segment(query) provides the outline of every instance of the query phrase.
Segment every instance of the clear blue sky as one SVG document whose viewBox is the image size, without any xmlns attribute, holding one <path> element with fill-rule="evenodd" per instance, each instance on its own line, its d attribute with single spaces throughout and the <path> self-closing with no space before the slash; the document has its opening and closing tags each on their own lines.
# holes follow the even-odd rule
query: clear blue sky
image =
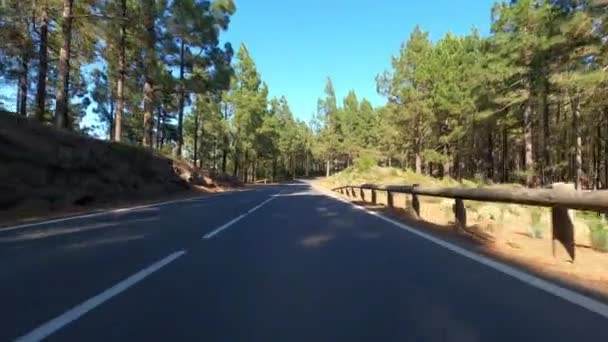
<svg viewBox="0 0 608 342">
<path fill-rule="evenodd" d="M 416 24 L 429 31 L 431 38 L 435 41 L 448 32 L 466 35 L 474 26 L 484 35 L 488 35 L 490 23 L 490 11 L 494 0 L 280 0 L 236 0 L 237 11 L 224 38 L 232 43 L 236 50 L 242 41 L 247 45 L 263 78 L 268 84 L 272 96 L 286 95 L 295 115 L 307 121 L 316 110 L 317 99 L 322 96 L 326 77 L 332 77 L 339 98 L 343 97 L 350 89 L 354 89 L 360 97 L 366 97 L 375 105 L 381 105 L 385 100 L 376 93 L 375 76 L 390 67 L 390 57 L 398 52 L 400 47 Z"/>
</svg>

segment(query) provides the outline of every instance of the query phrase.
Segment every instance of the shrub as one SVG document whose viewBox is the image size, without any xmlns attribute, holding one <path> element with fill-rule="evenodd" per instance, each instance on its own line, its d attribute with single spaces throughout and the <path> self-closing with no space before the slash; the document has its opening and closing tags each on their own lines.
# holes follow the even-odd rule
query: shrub
<svg viewBox="0 0 608 342">
<path fill-rule="evenodd" d="M 354 166 L 357 171 L 362 172 L 367 172 L 371 170 L 376 166 L 377 166 L 377 159 L 375 155 L 373 153 L 369 152 L 363 152 L 354 162 Z"/>
<path fill-rule="evenodd" d="M 542 239 L 543 235 L 543 229 L 541 219 L 541 211 L 537 209 L 536 209 L 531 212 L 531 219 L 532 221 L 529 230 L 529 234 L 532 238 L 541 239 Z"/>
<path fill-rule="evenodd" d="M 592 248 L 602 252 L 608 252 L 608 229 L 605 228 L 603 222 L 597 222 L 591 226 L 590 235 L 591 244 Z"/>
</svg>

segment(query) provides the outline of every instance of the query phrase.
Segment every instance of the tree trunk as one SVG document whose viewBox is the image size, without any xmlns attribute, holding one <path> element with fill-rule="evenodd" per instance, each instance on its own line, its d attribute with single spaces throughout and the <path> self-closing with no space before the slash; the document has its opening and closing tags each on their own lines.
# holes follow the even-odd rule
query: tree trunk
<svg viewBox="0 0 608 342">
<path fill-rule="evenodd" d="M 573 119 L 573 126 L 572 126 L 574 138 L 574 170 L 575 186 L 577 190 L 581 190 L 583 182 L 582 159 L 582 138 L 580 134 L 579 122 L 580 120 L 580 108 L 579 103 L 577 99 L 573 99 L 571 100 Z"/>
<path fill-rule="evenodd" d="M 122 10 L 121 33 L 119 47 L 118 72 L 117 87 L 117 95 L 116 110 L 114 124 L 114 141 L 120 142 L 122 134 L 122 120 L 124 109 L 124 92 L 125 94 L 124 86 L 126 75 L 126 38 L 127 16 L 127 0 L 122 0 L 121 3 Z"/>
<path fill-rule="evenodd" d="M 155 10 L 155 2 L 151 0 L 147 0 L 145 4 L 143 4 L 144 9 L 143 22 L 146 30 L 145 45 L 144 72 L 144 82 L 143 91 L 144 95 L 143 116 L 143 145 L 146 147 L 151 147 L 152 143 L 154 95 L 154 82 L 153 78 L 154 56 L 156 47 L 155 24 L 156 15 Z"/>
<path fill-rule="evenodd" d="M 222 150 L 222 174 L 226 174 L 227 169 L 227 165 L 228 149 L 229 148 L 225 147 Z M 227 144 L 226 141 L 225 144 Z"/>
<path fill-rule="evenodd" d="M 508 167 L 508 135 L 507 128 L 503 126 L 502 131 L 502 182 L 506 184 L 509 180 Z"/>
<path fill-rule="evenodd" d="M 204 137 L 205 135 L 203 117 L 201 113 L 198 126 L 200 131 L 199 136 L 200 137 L 199 141 L 198 156 L 199 162 L 202 166 L 203 163 L 204 149 L 205 146 L 204 143 Z M 199 116 L 198 112 L 197 114 L 197 118 Z"/>
<path fill-rule="evenodd" d="M 43 4 L 40 20 L 40 38 L 38 58 L 38 78 L 36 98 L 36 102 L 37 106 L 36 111 L 36 117 L 39 122 L 43 122 L 44 120 L 46 105 L 46 84 L 48 69 L 48 27 L 49 23 L 48 6 L 47 0 L 45 0 Z"/>
<path fill-rule="evenodd" d="M 418 174 L 422 174 L 422 160 L 421 155 L 418 149 L 416 149 L 415 156 L 415 172 Z"/>
<path fill-rule="evenodd" d="M 604 138 L 604 189 L 608 189 L 608 108 L 604 110 L 605 121 Z"/>
<path fill-rule="evenodd" d="M 442 177 L 450 177 L 451 170 L 451 163 L 449 153 L 449 148 L 448 144 L 444 144 L 444 155 L 445 159 L 442 165 Z"/>
<path fill-rule="evenodd" d="M 310 162 L 310 154 L 308 153 L 306 153 L 305 171 L 305 175 L 307 178 L 310 174 L 310 167 L 311 169 Z"/>
<path fill-rule="evenodd" d="M 60 49 L 58 67 L 58 75 L 56 91 L 55 127 L 59 129 L 69 128 L 68 117 L 69 85 L 70 65 L 71 41 L 71 36 L 73 16 L 73 0 L 63 0 L 63 4 L 62 23 L 61 23 L 63 43 Z"/>
<path fill-rule="evenodd" d="M 157 109 L 156 129 L 156 137 L 155 142 L 156 140 L 156 146 L 157 150 L 161 150 L 161 140 L 164 136 L 163 125 L 163 119 L 164 115 L 163 114 L 163 110 L 162 106 L 158 106 Z"/>
<path fill-rule="evenodd" d="M 488 142 L 486 158 L 487 174 L 487 179 L 492 180 L 493 180 L 494 176 L 494 132 L 492 132 L 489 128 L 488 131 Z"/>
<path fill-rule="evenodd" d="M 21 89 L 18 85 L 17 90 L 16 108 L 16 113 L 21 113 L 20 107 L 21 93 Z"/>
<path fill-rule="evenodd" d="M 542 184 L 545 185 L 550 183 L 550 178 L 552 177 L 550 169 L 551 167 L 551 161 L 550 148 L 551 144 L 550 129 L 550 121 L 549 104 L 548 95 L 550 90 L 549 87 L 549 81 L 545 79 L 545 88 L 543 94 L 543 159 L 541 171 L 541 176 Z"/>
<path fill-rule="evenodd" d="M 248 177 L 248 170 L 249 156 L 249 152 L 247 148 L 245 152 L 245 157 L 243 167 L 243 179 L 244 183 L 247 183 Z"/>
<path fill-rule="evenodd" d="M 326 177 L 330 177 L 331 161 L 329 158 L 326 161 Z"/>
<path fill-rule="evenodd" d="M 532 120 L 531 116 L 532 106 L 532 100 L 530 99 L 526 105 L 524 112 L 524 135 L 523 137 L 525 153 L 525 157 L 524 162 L 526 174 L 526 185 L 531 188 L 534 184 L 534 178 L 535 166 L 533 154 L 532 129 Z"/>
<path fill-rule="evenodd" d="M 594 178 L 594 185 L 593 190 L 597 190 L 600 189 L 601 183 L 601 174 L 600 169 L 601 163 L 600 163 L 602 143 L 601 127 L 599 124 L 596 129 L 596 134 L 594 146 L 593 151 L 593 156 Z"/>
<path fill-rule="evenodd" d="M 27 107 L 28 85 L 28 74 L 29 70 L 28 59 L 26 56 L 22 56 L 21 60 L 21 64 L 22 68 L 19 80 L 18 99 L 18 113 L 22 116 L 27 116 Z"/>
<path fill-rule="evenodd" d="M 154 101 L 153 84 L 151 77 L 146 76 L 144 84 L 144 114 L 143 137 L 143 146 L 148 147 L 152 147 L 153 135 L 153 105 Z"/>
<path fill-rule="evenodd" d="M 215 175 L 217 174 L 217 140 L 218 139 L 214 138 L 213 145 L 212 168 L 212 172 L 214 176 Z"/>
<path fill-rule="evenodd" d="M 185 93 L 184 76 L 185 60 L 184 56 L 185 52 L 185 43 L 182 37 L 180 47 L 180 66 L 179 73 L 180 71 L 179 92 L 179 107 L 177 127 L 178 132 L 177 152 L 177 156 L 181 158 L 182 154 L 183 140 L 183 121 L 185 101 Z"/>
<path fill-rule="evenodd" d="M 239 164 L 239 152 L 237 148 L 235 148 L 234 157 L 233 177 L 238 178 Z"/>
<path fill-rule="evenodd" d="M 197 112 L 194 117 L 194 123 L 195 127 L 194 128 L 194 136 L 193 147 L 194 151 L 193 160 L 193 164 L 195 164 L 196 166 L 198 151 L 198 143 L 199 123 L 199 116 Z"/>
<path fill-rule="evenodd" d="M 110 141 L 115 141 L 114 136 L 115 116 L 114 97 L 112 93 L 111 97 L 109 114 L 109 130 L 108 134 Z"/>
</svg>

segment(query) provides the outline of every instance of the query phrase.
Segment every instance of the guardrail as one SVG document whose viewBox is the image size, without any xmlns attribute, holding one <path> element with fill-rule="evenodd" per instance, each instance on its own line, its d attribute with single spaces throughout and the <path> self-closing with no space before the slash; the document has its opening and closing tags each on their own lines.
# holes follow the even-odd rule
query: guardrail
<svg viewBox="0 0 608 342">
<path fill-rule="evenodd" d="M 451 188 L 430 186 L 408 185 L 384 185 L 365 184 L 357 186 L 350 185 L 336 188 L 332 190 L 355 198 L 355 189 L 359 189 L 361 200 L 366 201 L 364 190 L 371 190 L 371 203 L 377 204 L 376 191 L 384 191 L 387 195 L 387 203 L 388 207 L 394 207 L 394 198 L 393 194 L 398 193 L 407 194 L 405 207 L 412 209 L 417 218 L 420 218 L 420 203 L 419 196 L 427 196 L 455 199 L 453 207 L 457 229 L 465 229 L 467 221 L 466 211 L 463 200 L 467 200 L 550 207 L 552 212 L 553 253 L 555 257 L 555 242 L 560 241 L 574 261 L 575 257 L 574 226 L 572 219 L 568 213 L 568 209 L 587 210 L 608 213 L 608 191 L 575 191 L 562 184 L 555 184 L 552 189 L 522 189 L 486 188 Z"/>
</svg>

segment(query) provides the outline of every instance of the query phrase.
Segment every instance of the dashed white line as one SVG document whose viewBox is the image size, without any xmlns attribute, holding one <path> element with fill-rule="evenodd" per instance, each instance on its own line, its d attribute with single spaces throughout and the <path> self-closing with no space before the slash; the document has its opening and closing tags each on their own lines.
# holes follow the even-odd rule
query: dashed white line
<svg viewBox="0 0 608 342">
<path fill-rule="evenodd" d="M 158 261 L 142 270 L 132 275 L 108 289 L 78 305 L 57 317 L 45 323 L 26 334 L 14 340 L 21 342 L 39 341 L 49 336 L 87 313 L 110 299 L 124 291 L 178 258 L 187 252 L 182 250 L 171 254 L 163 259 Z"/>
<path fill-rule="evenodd" d="M 268 199 L 264 201 L 258 205 L 254 207 L 245 213 L 235 218 L 216 229 L 210 232 L 203 236 L 204 240 L 210 239 L 241 220 L 248 215 L 252 213 L 271 201 L 282 193 L 281 191 L 275 195 L 273 195 Z"/>
</svg>

